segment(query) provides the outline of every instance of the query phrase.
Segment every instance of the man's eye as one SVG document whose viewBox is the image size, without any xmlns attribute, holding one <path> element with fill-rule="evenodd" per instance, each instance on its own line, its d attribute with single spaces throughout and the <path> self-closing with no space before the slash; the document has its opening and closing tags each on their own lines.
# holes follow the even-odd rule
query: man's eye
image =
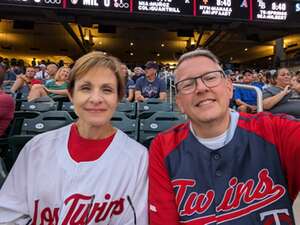
<svg viewBox="0 0 300 225">
<path fill-rule="evenodd" d="M 191 81 L 187 81 L 183 82 L 180 86 L 180 88 L 185 89 L 187 89 L 193 86 L 194 83 L 191 79 Z"/>
<path fill-rule="evenodd" d="M 218 78 L 217 77 L 216 75 L 209 75 L 211 76 L 207 76 L 203 77 L 203 80 L 208 81 L 213 81 Z"/>
</svg>

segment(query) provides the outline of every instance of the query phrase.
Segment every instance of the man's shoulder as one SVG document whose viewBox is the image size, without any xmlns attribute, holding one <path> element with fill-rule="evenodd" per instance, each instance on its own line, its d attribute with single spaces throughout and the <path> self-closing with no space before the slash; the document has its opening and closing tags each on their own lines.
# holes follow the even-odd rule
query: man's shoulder
<svg viewBox="0 0 300 225">
<path fill-rule="evenodd" d="M 146 80 L 144 76 L 140 77 L 136 80 L 136 83 L 144 83 Z"/>
</svg>

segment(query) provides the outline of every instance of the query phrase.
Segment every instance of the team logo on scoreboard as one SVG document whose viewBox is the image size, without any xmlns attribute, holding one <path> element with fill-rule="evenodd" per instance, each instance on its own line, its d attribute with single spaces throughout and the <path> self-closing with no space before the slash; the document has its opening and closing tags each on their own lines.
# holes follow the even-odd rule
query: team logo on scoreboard
<svg viewBox="0 0 300 225">
<path fill-rule="evenodd" d="M 296 3 L 295 7 L 295 11 L 298 12 L 300 12 L 300 3 Z"/>
<path fill-rule="evenodd" d="M 78 0 L 71 0 L 71 2 L 74 6 L 75 5 L 78 3 Z"/>
<path fill-rule="evenodd" d="M 247 0 L 242 0 L 240 7 L 243 8 L 248 8 L 248 4 Z"/>
</svg>

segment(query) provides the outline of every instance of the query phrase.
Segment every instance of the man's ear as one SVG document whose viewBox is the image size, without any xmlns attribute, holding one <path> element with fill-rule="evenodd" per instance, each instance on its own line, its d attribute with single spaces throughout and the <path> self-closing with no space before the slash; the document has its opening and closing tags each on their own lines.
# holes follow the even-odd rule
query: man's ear
<svg viewBox="0 0 300 225">
<path fill-rule="evenodd" d="M 226 78 L 226 85 L 229 95 L 230 98 L 233 98 L 233 86 L 232 82 L 230 78 Z"/>
<path fill-rule="evenodd" d="M 185 113 L 181 103 L 182 99 L 181 101 L 180 96 L 176 95 L 176 103 L 180 111 L 184 114 Z"/>
</svg>

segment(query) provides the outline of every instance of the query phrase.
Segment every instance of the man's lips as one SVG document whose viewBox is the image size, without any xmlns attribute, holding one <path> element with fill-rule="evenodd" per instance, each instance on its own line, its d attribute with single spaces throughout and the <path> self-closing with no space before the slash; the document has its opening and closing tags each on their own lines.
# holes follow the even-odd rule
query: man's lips
<svg viewBox="0 0 300 225">
<path fill-rule="evenodd" d="M 199 101 L 194 105 L 197 107 L 207 105 L 212 103 L 216 101 L 215 99 L 206 99 Z"/>
</svg>

